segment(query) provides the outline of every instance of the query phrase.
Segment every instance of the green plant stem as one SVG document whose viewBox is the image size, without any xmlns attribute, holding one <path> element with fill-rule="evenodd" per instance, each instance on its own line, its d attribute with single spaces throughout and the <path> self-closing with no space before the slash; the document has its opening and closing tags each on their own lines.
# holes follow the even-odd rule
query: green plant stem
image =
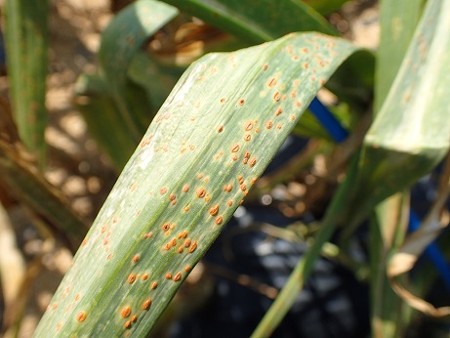
<svg viewBox="0 0 450 338">
<path fill-rule="evenodd" d="M 350 191 L 354 181 L 359 155 L 354 156 L 350 170 L 346 180 L 339 187 L 331 203 L 323 220 L 320 228 L 316 235 L 314 242 L 306 254 L 297 264 L 290 276 L 288 281 L 253 333 L 251 338 L 262 338 L 271 336 L 275 330 L 296 300 L 298 294 L 302 289 L 306 281 L 312 272 L 315 262 L 320 255 L 324 244 L 329 241 L 335 230 L 337 225 L 343 223 L 340 214 L 346 203 L 346 197 L 350 195 Z"/>
</svg>

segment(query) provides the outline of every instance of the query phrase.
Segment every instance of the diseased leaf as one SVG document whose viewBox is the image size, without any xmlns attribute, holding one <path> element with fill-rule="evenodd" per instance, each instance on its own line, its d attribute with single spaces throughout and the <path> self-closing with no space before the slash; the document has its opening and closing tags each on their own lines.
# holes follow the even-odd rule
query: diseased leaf
<svg viewBox="0 0 450 338">
<path fill-rule="evenodd" d="M 312 33 L 288 35 L 278 40 L 232 53 L 207 55 L 188 68 L 156 116 L 136 151 L 126 166 L 76 256 L 73 266 L 62 282 L 36 332 L 34 337 L 63 336 L 119 336 L 127 333 L 139 338 L 146 336 L 184 279 L 219 234 L 222 228 L 274 155 L 318 90 L 344 59 L 356 49 L 345 40 Z"/>
</svg>

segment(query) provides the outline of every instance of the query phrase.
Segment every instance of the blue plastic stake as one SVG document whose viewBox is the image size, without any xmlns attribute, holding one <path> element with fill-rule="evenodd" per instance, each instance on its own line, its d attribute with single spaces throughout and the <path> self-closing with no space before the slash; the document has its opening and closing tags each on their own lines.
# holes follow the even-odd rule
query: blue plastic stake
<svg viewBox="0 0 450 338">
<path fill-rule="evenodd" d="M 333 139 L 335 142 L 339 143 L 343 142 L 348 136 L 348 132 L 340 123 L 330 111 L 315 97 L 310 104 L 309 108 L 312 113 L 325 129 Z"/>
</svg>

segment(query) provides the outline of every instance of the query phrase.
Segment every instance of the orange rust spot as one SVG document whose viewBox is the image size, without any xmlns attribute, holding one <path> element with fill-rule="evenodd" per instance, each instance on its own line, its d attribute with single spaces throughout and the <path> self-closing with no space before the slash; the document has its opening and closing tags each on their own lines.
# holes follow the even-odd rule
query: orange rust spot
<svg viewBox="0 0 450 338">
<path fill-rule="evenodd" d="M 164 223 L 161 227 L 161 229 L 165 232 L 169 231 L 171 228 L 171 224 L 169 223 Z"/>
<path fill-rule="evenodd" d="M 241 184 L 240 187 L 241 190 L 245 192 L 247 189 L 247 188 L 246 184 Z"/>
<path fill-rule="evenodd" d="M 176 199 L 176 195 L 172 193 L 169 195 L 169 200 L 172 201 L 174 201 Z"/>
<path fill-rule="evenodd" d="M 217 132 L 220 133 L 224 130 L 224 126 L 222 125 L 217 128 Z"/>
<path fill-rule="evenodd" d="M 137 315 L 133 315 L 131 318 L 131 321 L 134 323 L 136 323 L 138 318 Z"/>
<path fill-rule="evenodd" d="M 181 254 L 184 252 L 184 246 L 182 245 L 180 245 L 177 250 L 178 253 Z"/>
<path fill-rule="evenodd" d="M 153 233 L 151 232 L 147 232 L 149 233 L 145 233 L 143 236 L 144 239 L 148 239 L 152 237 L 153 235 Z"/>
<path fill-rule="evenodd" d="M 147 280 L 149 277 L 149 273 L 144 273 L 141 278 L 143 281 Z"/>
<path fill-rule="evenodd" d="M 160 194 L 163 195 L 167 192 L 167 188 L 166 187 L 162 187 L 160 190 Z"/>
<path fill-rule="evenodd" d="M 280 123 L 278 124 L 277 124 L 276 128 L 280 130 L 282 129 L 282 124 Z"/>
<path fill-rule="evenodd" d="M 303 67 L 304 69 L 308 69 L 309 68 L 309 64 L 307 63 L 303 63 Z"/>
<path fill-rule="evenodd" d="M 183 210 L 186 214 L 190 209 L 190 206 L 188 205 L 186 205 L 183 209 Z"/>
<path fill-rule="evenodd" d="M 135 282 L 137 277 L 136 274 L 133 273 L 131 274 L 127 277 L 127 281 L 129 284 L 133 284 Z"/>
<path fill-rule="evenodd" d="M 270 119 L 269 121 L 267 121 L 265 125 L 266 129 L 271 129 L 273 127 L 273 123 Z"/>
<path fill-rule="evenodd" d="M 262 67 L 263 71 L 266 71 L 269 67 L 269 65 L 268 64 L 264 64 Z"/>
<path fill-rule="evenodd" d="M 251 180 L 252 184 L 256 183 L 257 179 L 257 177 L 253 177 Z"/>
<path fill-rule="evenodd" d="M 80 298 L 80 294 L 77 293 L 75 296 L 74 300 L 77 301 L 79 301 L 81 297 Z"/>
<path fill-rule="evenodd" d="M 223 190 L 226 192 L 231 192 L 233 187 L 232 184 L 227 184 L 226 186 L 225 184 Z"/>
<path fill-rule="evenodd" d="M 292 114 L 291 114 L 289 118 L 291 122 L 294 122 L 296 118 L 296 116 Z"/>
<path fill-rule="evenodd" d="M 176 238 L 173 238 L 170 242 L 171 247 L 176 246 L 177 242 Z"/>
<path fill-rule="evenodd" d="M 111 260 L 112 258 L 112 254 L 111 253 L 107 255 L 107 260 Z"/>
<path fill-rule="evenodd" d="M 221 98 L 220 101 L 220 103 L 223 103 L 227 100 L 225 98 Z"/>
<path fill-rule="evenodd" d="M 86 238 L 84 239 L 83 240 L 81 244 L 82 247 L 85 247 L 87 245 L 88 241 Z"/>
<path fill-rule="evenodd" d="M 151 298 L 147 298 L 142 304 L 141 309 L 142 307 L 142 310 L 148 311 L 150 308 L 152 303 L 152 299 Z"/>
<path fill-rule="evenodd" d="M 189 272 L 193 269 L 192 268 L 188 263 L 187 265 L 185 265 L 184 270 L 185 272 Z"/>
<path fill-rule="evenodd" d="M 269 88 L 271 88 L 275 86 L 277 82 L 276 78 L 274 77 L 272 78 L 271 78 L 267 85 L 268 85 Z"/>
<path fill-rule="evenodd" d="M 218 216 L 215 220 L 215 224 L 219 225 L 223 223 L 223 218 L 222 216 Z"/>
<path fill-rule="evenodd" d="M 278 102 L 281 98 L 281 95 L 278 91 L 274 93 L 273 97 L 274 101 Z"/>
<path fill-rule="evenodd" d="M 302 104 L 301 102 L 297 100 L 298 101 L 294 101 L 296 102 L 294 103 L 297 108 L 299 108 L 303 105 Z"/>
<path fill-rule="evenodd" d="M 233 204 L 233 201 L 232 200 L 228 200 L 227 203 L 227 204 L 230 208 Z"/>
<path fill-rule="evenodd" d="M 81 323 L 85 321 L 87 317 L 87 315 L 86 311 L 80 311 L 76 316 L 77 321 Z"/>
<path fill-rule="evenodd" d="M 241 185 L 244 181 L 244 179 L 242 175 L 238 175 L 237 179 L 238 177 L 238 181 Z"/>
<path fill-rule="evenodd" d="M 215 205 L 214 206 L 210 208 L 209 212 L 211 216 L 214 216 L 218 214 L 219 209 L 219 205 L 217 204 Z"/>
<path fill-rule="evenodd" d="M 180 239 L 182 238 L 186 238 L 188 235 L 188 231 L 186 230 L 184 230 L 178 234 L 178 238 Z"/>
<path fill-rule="evenodd" d="M 181 272 L 178 272 L 178 274 L 177 272 L 173 278 L 174 281 L 177 282 L 181 280 L 182 276 Z"/>
<path fill-rule="evenodd" d="M 187 192 L 189 191 L 189 185 L 188 184 L 184 184 L 182 188 L 182 192 L 186 193 Z"/>
<path fill-rule="evenodd" d="M 207 193 L 204 199 L 205 199 L 205 202 L 209 202 L 211 200 L 211 196 L 208 194 Z"/>
<path fill-rule="evenodd" d="M 169 280 L 172 279 L 172 274 L 170 273 L 166 273 L 165 276 L 165 278 Z"/>
<path fill-rule="evenodd" d="M 245 102 L 245 100 L 241 98 L 240 100 L 239 98 L 238 104 L 241 106 L 243 106 Z"/>
<path fill-rule="evenodd" d="M 202 173 L 198 173 L 197 175 L 197 179 L 201 180 L 204 176 L 204 174 Z"/>
<path fill-rule="evenodd" d="M 246 151 L 245 155 L 244 153 L 244 158 L 249 159 L 251 154 L 249 153 L 251 152 Z"/>
<path fill-rule="evenodd" d="M 238 156 L 234 155 L 232 158 L 233 161 L 237 161 L 238 160 Z"/>
<path fill-rule="evenodd" d="M 244 128 L 246 131 L 250 131 L 253 127 L 253 122 L 249 121 L 251 122 L 247 122 L 244 126 Z"/>
<path fill-rule="evenodd" d="M 197 197 L 202 198 L 206 195 L 206 191 L 205 189 L 201 187 L 202 188 L 197 188 L 196 193 Z"/>
<path fill-rule="evenodd" d="M 129 329 L 131 328 L 132 324 L 130 320 L 127 320 L 124 324 L 124 328 Z"/>
<path fill-rule="evenodd" d="M 277 116 L 281 115 L 282 112 L 282 108 L 280 107 L 279 106 L 275 112 L 275 116 Z"/>
<path fill-rule="evenodd" d="M 247 164 L 248 160 L 248 158 L 244 158 L 243 160 L 243 164 Z"/>
<path fill-rule="evenodd" d="M 197 246 L 197 241 L 194 241 L 189 248 L 188 252 L 191 253 L 192 253 L 196 250 Z"/>
<path fill-rule="evenodd" d="M 240 148 L 239 144 L 235 144 L 232 148 L 231 151 L 234 153 L 238 152 Z"/>
<path fill-rule="evenodd" d="M 155 289 L 158 287 L 158 282 L 154 281 L 154 283 L 153 281 L 150 287 L 150 289 L 154 290 Z"/>
<path fill-rule="evenodd" d="M 249 161 L 249 166 L 252 167 L 254 167 L 255 163 L 256 165 L 256 160 L 257 159 L 253 158 Z"/>
<path fill-rule="evenodd" d="M 131 307 L 128 305 L 126 306 L 125 306 L 121 309 L 120 314 L 122 318 L 128 318 L 130 315 L 132 311 Z"/>
<path fill-rule="evenodd" d="M 251 139 L 251 135 L 249 134 L 245 134 L 244 136 L 244 140 L 247 142 L 249 142 Z"/>
<path fill-rule="evenodd" d="M 190 239 L 186 239 L 184 242 L 184 247 L 188 248 L 191 244 L 191 240 Z"/>
<path fill-rule="evenodd" d="M 140 258 L 140 254 L 135 254 L 132 259 L 132 263 L 136 263 L 139 262 Z"/>
</svg>

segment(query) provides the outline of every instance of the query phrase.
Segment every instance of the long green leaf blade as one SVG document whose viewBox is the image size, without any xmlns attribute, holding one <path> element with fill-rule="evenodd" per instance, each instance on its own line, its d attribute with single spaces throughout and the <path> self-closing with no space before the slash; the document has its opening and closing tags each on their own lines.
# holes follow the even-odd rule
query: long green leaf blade
<svg viewBox="0 0 450 338">
<path fill-rule="evenodd" d="M 372 336 L 377 337 L 394 337 L 403 336 L 403 331 L 408 317 L 405 313 L 406 305 L 394 292 L 386 276 L 386 269 L 388 258 L 401 244 L 405 234 L 408 220 L 406 216 L 409 206 L 405 201 L 409 201 L 408 193 L 404 192 L 395 195 L 379 204 L 376 208 L 374 216 L 371 220 L 370 260 L 371 264 L 370 284 L 371 288 L 371 314 Z M 376 69 L 376 76 L 374 112 L 377 113 L 386 97 L 398 71 L 413 35 L 421 13 L 422 0 L 400 0 L 395 2 L 384 0 L 380 2 L 380 24 L 381 32 Z"/>
<path fill-rule="evenodd" d="M 101 44 L 99 52 L 99 62 L 106 80 L 110 87 L 112 97 L 115 101 L 122 120 L 122 126 L 132 140 L 137 144 L 145 131 L 152 117 L 147 111 L 148 102 L 145 91 L 131 82 L 128 77 L 128 72 L 133 59 L 149 38 L 178 14 L 178 10 L 170 5 L 154 0 L 140 0 L 127 7 L 115 17 L 102 34 Z"/>
<path fill-rule="evenodd" d="M 298 0 L 290 1 L 256 0 L 249 1 L 233 0 L 163 0 L 177 7 L 181 10 L 197 16 L 210 23 L 245 40 L 250 44 L 266 42 L 280 37 L 291 32 L 300 31 L 315 31 L 333 35 L 337 34 L 331 25 L 320 15 L 311 8 Z"/>
<path fill-rule="evenodd" d="M 229 54 L 210 54 L 193 64 L 182 77 L 160 110 L 109 196 L 75 258 L 74 265 L 62 282 L 36 332 L 34 337 L 63 336 L 117 336 L 130 333 L 137 337 L 145 337 L 190 270 L 204 254 L 255 181 L 261 174 L 319 88 L 347 56 L 355 50 L 354 46 L 344 40 L 317 34 L 292 34 L 275 41 Z"/>
<path fill-rule="evenodd" d="M 44 134 L 47 123 L 47 111 L 45 105 L 46 88 L 48 35 L 48 1 L 8 0 L 5 5 L 5 32 L 7 56 L 8 75 L 10 86 L 14 118 L 17 125 L 20 137 L 29 150 L 35 155 L 41 167 L 45 166 L 46 150 L 46 144 Z"/>
</svg>

